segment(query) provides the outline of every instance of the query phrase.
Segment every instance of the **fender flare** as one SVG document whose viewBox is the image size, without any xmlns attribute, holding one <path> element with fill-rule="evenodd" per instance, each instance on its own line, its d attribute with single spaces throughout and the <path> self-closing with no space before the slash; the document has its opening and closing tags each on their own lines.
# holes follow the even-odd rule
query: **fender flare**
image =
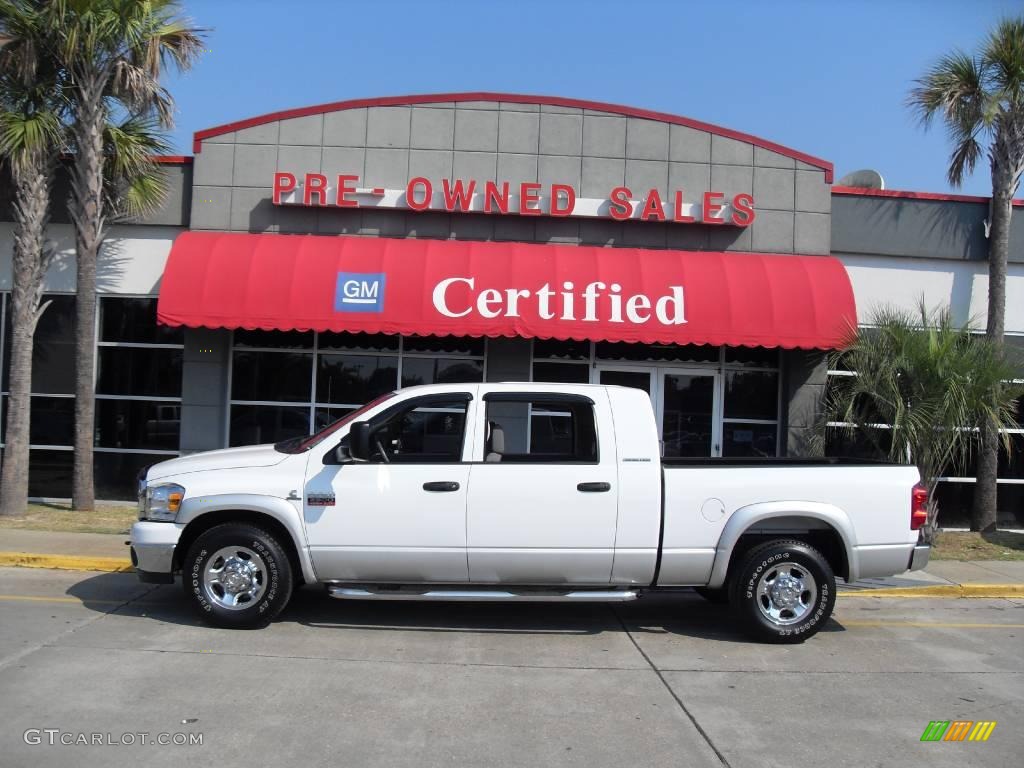
<svg viewBox="0 0 1024 768">
<path fill-rule="evenodd" d="M 273 518 L 284 526 L 291 538 L 296 551 L 304 579 L 308 583 L 314 583 L 318 581 L 306 544 L 305 533 L 300 514 L 289 501 L 277 497 L 258 494 L 233 494 L 205 495 L 184 500 L 176 522 L 187 525 L 209 513 L 224 511 L 241 511 L 261 513 Z"/>
<path fill-rule="evenodd" d="M 755 503 L 739 508 L 731 515 L 722 532 L 717 547 L 708 587 L 717 588 L 724 586 L 732 553 L 740 537 L 751 527 L 766 520 L 783 517 L 807 517 L 825 522 L 838 532 L 845 550 L 849 571 L 849 582 L 856 580 L 859 571 L 856 553 L 856 538 L 853 526 L 845 512 L 834 505 L 808 501 L 773 501 Z"/>
</svg>

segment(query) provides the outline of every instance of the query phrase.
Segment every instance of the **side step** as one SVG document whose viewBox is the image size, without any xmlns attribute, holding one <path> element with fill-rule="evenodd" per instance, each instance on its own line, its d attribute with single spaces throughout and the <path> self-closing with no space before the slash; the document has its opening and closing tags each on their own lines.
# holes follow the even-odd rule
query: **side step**
<svg viewBox="0 0 1024 768">
<path fill-rule="evenodd" d="M 328 596 L 339 599 L 380 600 L 452 601 L 473 602 L 623 602 L 635 600 L 640 595 L 634 590 L 584 590 L 570 591 L 528 590 L 516 591 L 485 589 L 444 589 L 416 590 L 408 588 L 400 589 L 379 589 L 328 585 Z"/>
</svg>

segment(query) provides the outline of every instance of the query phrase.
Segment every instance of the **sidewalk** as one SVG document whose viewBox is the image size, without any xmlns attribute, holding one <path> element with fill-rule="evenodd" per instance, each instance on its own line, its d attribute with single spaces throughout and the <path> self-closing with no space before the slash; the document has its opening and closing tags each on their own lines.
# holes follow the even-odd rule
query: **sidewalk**
<svg viewBox="0 0 1024 768">
<path fill-rule="evenodd" d="M 127 534 L 69 533 L 13 529 L 0 529 L 0 566 L 13 566 L 113 572 L 131 570 L 129 549 L 125 544 Z"/>
<path fill-rule="evenodd" d="M 866 579 L 849 584 L 839 583 L 839 594 L 845 597 L 866 596 L 978 597 L 1024 596 L 1024 561 L 1006 561 L 984 560 L 972 561 L 932 560 L 926 570 L 909 572 L 888 578 Z M 98 571 L 131 571 L 129 550 L 125 543 L 127 535 L 52 532 L 11 529 L 0 529 L 0 566 L 16 566 Z"/>
</svg>

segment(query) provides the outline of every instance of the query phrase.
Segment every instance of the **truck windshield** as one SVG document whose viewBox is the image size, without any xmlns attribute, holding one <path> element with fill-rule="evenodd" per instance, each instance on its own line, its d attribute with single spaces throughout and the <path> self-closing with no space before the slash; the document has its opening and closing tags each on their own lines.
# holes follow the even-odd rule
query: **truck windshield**
<svg viewBox="0 0 1024 768">
<path fill-rule="evenodd" d="M 307 451 L 345 425 L 357 419 L 369 410 L 394 397 L 395 392 L 391 392 L 377 398 L 358 409 L 349 413 L 310 436 L 301 436 L 288 439 L 276 443 L 274 447 L 278 452 L 293 454 Z"/>
</svg>

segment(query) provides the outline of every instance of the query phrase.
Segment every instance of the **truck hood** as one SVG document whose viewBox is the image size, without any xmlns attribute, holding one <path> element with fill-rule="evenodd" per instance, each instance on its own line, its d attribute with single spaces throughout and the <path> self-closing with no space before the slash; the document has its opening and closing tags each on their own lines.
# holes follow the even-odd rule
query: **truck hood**
<svg viewBox="0 0 1024 768">
<path fill-rule="evenodd" d="M 217 450 L 189 455 L 158 463 L 149 468 L 147 475 L 149 481 L 161 479 L 170 476 L 201 471 L 273 466 L 287 458 L 288 454 L 276 451 L 272 444 L 265 444 Z"/>
</svg>

